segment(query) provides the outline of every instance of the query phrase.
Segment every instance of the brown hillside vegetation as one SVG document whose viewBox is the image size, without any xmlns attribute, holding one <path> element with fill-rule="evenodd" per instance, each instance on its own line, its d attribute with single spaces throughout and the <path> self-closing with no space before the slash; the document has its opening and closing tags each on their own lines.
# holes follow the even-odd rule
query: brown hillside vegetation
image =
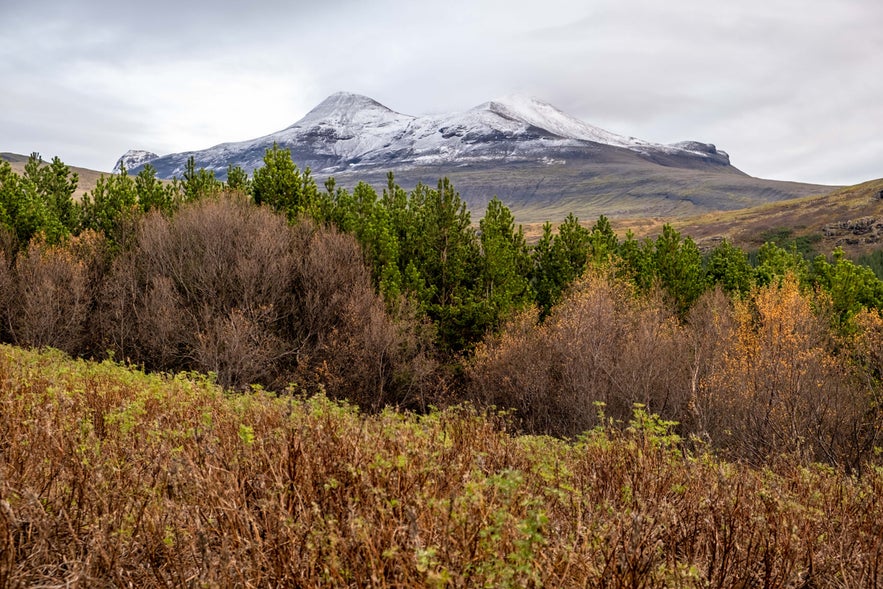
<svg viewBox="0 0 883 589">
<path fill-rule="evenodd" d="M 771 234 L 787 232 L 790 238 L 809 238 L 816 242 L 817 252 L 829 252 L 839 246 L 852 258 L 883 248 L 883 178 L 836 190 L 827 194 L 777 202 L 736 211 L 713 213 L 675 223 L 679 230 L 694 237 L 699 243 L 712 243 L 721 236 L 746 249 L 755 249 L 771 238 Z"/>
<path fill-rule="evenodd" d="M 80 201 L 85 193 L 94 190 L 98 180 L 103 175 L 108 175 L 108 173 L 80 167 L 70 166 L 70 170 L 78 175 L 78 181 L 77 188 L 74 192 L 73 197 L 75 200 Z M 25 166 L 28 160 L 28 156 L 5 152 L 0 154 L 0 159 L 9 162 L 16 173 L 20 175 L 23 174 Z M 46 161 L 51 161 L 51 155 Z"/>
<path fill-rule="evenodd" d="M 639 410 L 626 430 L 597 429 L 576 442 L 508 434 L 500 421 L 459 407 L 419 417 L 390 411 L 368 416 L 319 396 L 306 400 L 259 393 L 229 396 L 201 377 L 147 375 L 111 364 L 71 360 L 57 352 L 35 353 L 2 345 L 0 363 L 0 586 L 165 587 L 429 587 L 868 587 L 883 584 L 883 472 L 873 469 L 858 479 L 821 466 L 799 466 L 782 459 L 761 470 L 719 460 L 701 450 L 688 451 L 660 421 Z"/>
<path fill-rule="evenodd" d="M 817 252 L 828 253 L 837 247 L 841 247 L 852 260 L 883 247 L 883 179 L 878 179 L 820 194 L 727 210 L 723 209 L 698 215 L 692 213 L 663 215 L 623 216 L 614 219 L 614 228 L 621 237 L 630 230 L 638 237 L 657 236 L 666 222 L 692 238 L 704 249 L 711 249 L 723 239 L 746 250 L 755 250 L 766 242 L 780 238 L 787 240 L 804 239 L 812 243 Z M 525 233 L 530 241 L 536 241 L 542 233 L 542 222 L 531 222 L 525 225 Z M 607 214 L 607 209 L 581 216 L 584 225 L 591 226 L 598 214 Z"/>
</svg>

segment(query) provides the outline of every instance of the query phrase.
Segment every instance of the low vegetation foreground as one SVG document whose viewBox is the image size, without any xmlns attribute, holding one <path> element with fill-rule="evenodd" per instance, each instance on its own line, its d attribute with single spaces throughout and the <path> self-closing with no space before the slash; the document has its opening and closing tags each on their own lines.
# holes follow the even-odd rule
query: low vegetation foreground
<svg viewBox="0 0 883 589">
<path fill-rule="evenodd" d="M 667 424 L 638 407 L 626 428 L 599 427 L 574 441 L 508 434 L 503 417 L 483 416 L 464 406 L 418 415 L 389 411 L 368 415 L 319 395 L 308 399 L 265 394 L 229 395 L 202 377 L 148 375 L 113 364 L 71 360 L 59 352 L 39 353 L 3 346 L 0 359 L 0 585 L 14 587 L 53 586 L 112 587 L 430 586 L 469 587 L 722 587 L 873 586 L 883 581 L 883 472 L 875 468 L 857 478 L 823 466 L 802 466 L 783 459 L 762 470 L 723 460 L 672 435 Z"/>
</svg>

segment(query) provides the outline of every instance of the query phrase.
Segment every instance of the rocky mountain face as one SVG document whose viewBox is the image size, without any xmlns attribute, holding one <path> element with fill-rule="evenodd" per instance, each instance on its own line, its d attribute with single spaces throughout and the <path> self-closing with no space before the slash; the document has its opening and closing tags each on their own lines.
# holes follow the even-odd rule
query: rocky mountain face
<svg viewBox="0 0 883 589">
<path fill-rule="evenodd" d="M 117 161 L 113 168 L 112 172 L 115 174 L 121 173 L 122 169 L 131 170 L 140 169 L 145 164 L 160 157 L 156 154 L 148 151 L 132 149 L 128 151 L 122 156 Z"/>
<path fill-rule="evenodd" d="M 563 206 L 588 216 L 601 212 L 610 216 L 665 214 L 739 208 L 773 200 L 817 193 L 824 187 L 752 179 L 731 165 L 728 155 L 711 144 L 693 141 L 665 145 L 618 135 L 571 117 L 551 105 L 534 99 L 514 97 L 484 103 L 467 111 L 443 115 L 413 116 L 396 112 L 370 98 L 350 93 L 333 94 L 292 125 L 278 132 L 252 140 L 218 145 L 204 150 L 159 156 L 143 151 L 130 151 L 119 160 L 133 174 L 149 162 L 162 178 L 182 177 L 188 158 L 193 157 L 197 166 L 215 171 L 216 176 L 224 179 L 228 165 L 240 166 L 249 173 L 261 165 L 265 150 L 275 144 L 291 150 L 294 161 L 302 168 L 309 167 L 320 182 L 331 175 L 344 187 L 360 180 L 377 185 L 385 184 L 386 172 L 392 170 L 403 186 L 434 182 L 441 176 L 450 176 L 474 211 L 497 195 L 515 211 Z"/>
</svg>

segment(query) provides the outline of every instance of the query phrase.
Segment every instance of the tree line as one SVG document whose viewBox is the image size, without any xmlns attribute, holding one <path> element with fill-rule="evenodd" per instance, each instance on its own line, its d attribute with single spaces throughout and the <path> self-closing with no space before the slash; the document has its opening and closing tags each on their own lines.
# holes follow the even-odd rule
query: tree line
<svg viewBox="0 0 883 589">
<path fill-rule="evenodd" d="M 149 164 L 134 177 L 125 172 L 103 178 L 78 202 L 72 198 L 78 178 L 57 158 L 46 164 L 34 153 L 20 176 L 0 162 L 0 338 L 20 345 L 57 347 L 76 355 L 113 356 L 155 370 L 213 372 L 225 387 L 320 388 L 373 409 L 392 403 L 417 408 L 464 399 L 515 408 L 526 429 L 541 433 L 574 435 L 598 422 L 599 401 L 607 418 L 627 419 L 635 402 L 645 404 L 713 443 L 755 458 L 784 449 L 839 463 L 869 456 L 875 446 L 882 359 L 870 346 L 879 335 L 883 285 L 871 269 L 846 259 L 841 251 L 807 260 L 800 252 L 767 243 L 752 255 L 724 241 L 707 253 L 667 224 L 656 238 L 618 237 L 603 215 L 589 228 L 571 214 L 556 227 L 547 222 L 538 241 L 530 245 L 505 204 L 493 198 L 477 225 L 449 180 L 404 190 L 391 174 L 381 192 L 362 182 L 350 190 L 329 179 L 320 188 L 308 168 L 300 171 L 288 151 L 273 145 L 250 178 L 241 168 L 229 167 L 225 182 L 189 161 L 182 178 L 163 183 Z M 785 395 L 783 371 L 760 372 L 758 361 L 787 334 L 795 344 L 776 357 L 792 368 L 793 394 Z M 837 383 L 841 405 L 828 407 L 818 383 Z M 734 433 L 727 420 L 750 414 L 757 428 Z M 759 407 L 770 408 L 765 416 L 750 413 Z"/>
</svg>

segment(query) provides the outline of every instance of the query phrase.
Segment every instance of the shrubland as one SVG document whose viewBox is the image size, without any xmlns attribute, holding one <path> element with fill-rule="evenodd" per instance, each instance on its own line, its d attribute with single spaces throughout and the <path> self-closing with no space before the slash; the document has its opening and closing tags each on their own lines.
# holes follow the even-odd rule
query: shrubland
<svg viewBox="0 0 883 589">
<path fill-rule="evenodd" d="M 672 425 L 638 406 L 622 428 L 605 421 L 573 440 L 514 434 L 504 417 L 460 406 L 418 414 L 387 410 L 368 414 L 322 396 L 227 393 L 204 376 L 148 374 L 112 363 L 72 360 L 58 352 L 34 352 L 2 345 L 0 363 L 0 585 L 12 587 L 55 586 L 192 586 L 601 587 L 872 586 L 882 581 L 883 548 L 879 528 L 883 513 L 883 473 L 876 467 L 857 477 L 832 468 L 780 456 L 762 469 L 716 457 L 707 446 L 688 444 L 672 432 Z"/>
<path fill-rule="evenodd" d="M 769 243 L 749 254 L 724 241 L 708 253 L 667 225 L 655 239 L 619 238 L 604 216 L 589 228 L 572 215 L 529 245 L 506 206 L 494 198 L 477 226 L 450 181 L 406 191 L 390 176 L 381 195 L 365 183 L 347 191 L 330 179 L 322 190 L 275 145 L 253 177 L 231 168 L 224 183 L 190 163 L 183 179 L 160 183 L 152 169 L 101 179 L 80 203 L 70 198 L 77 181 L 57 158 L 43 167 L 35 155 L 20 177 L 0 162 L 0 334 L 4 347 L 0 441 L 2 509 L 0 581 L 23 585 L 79 581 L 88 585 L 317 585 L 586 586 L 869 585 L 880 579 L 879 486 L 883 423 L 883 281 L 838 251 L 811 259 Z"/>
</svg>

